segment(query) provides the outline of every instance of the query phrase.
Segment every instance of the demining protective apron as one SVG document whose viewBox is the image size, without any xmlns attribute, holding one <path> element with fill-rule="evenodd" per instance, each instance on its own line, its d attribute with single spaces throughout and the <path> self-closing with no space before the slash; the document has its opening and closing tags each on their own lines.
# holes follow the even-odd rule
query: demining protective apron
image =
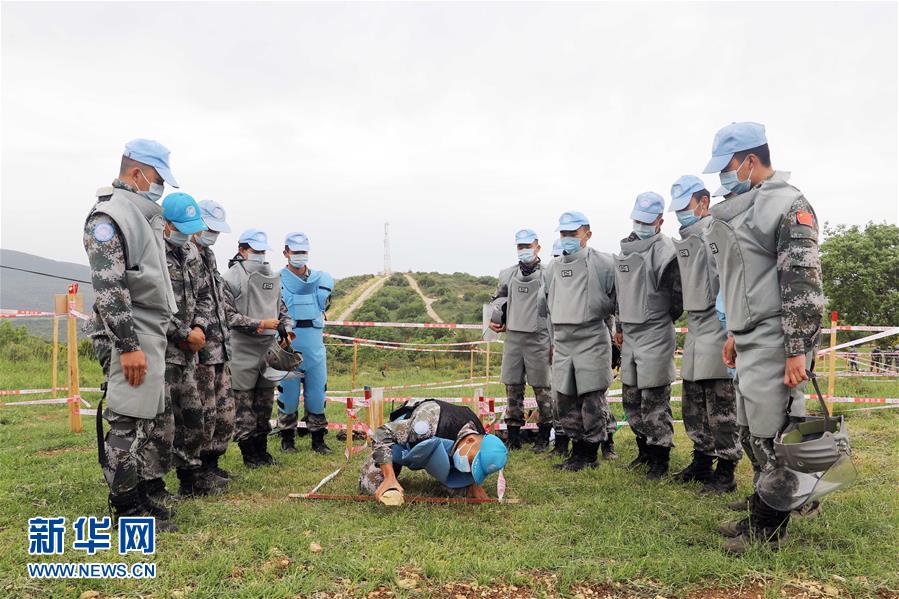
<svg viewBox="0 0 899 599">
<path fill-rule="evenodd" d="M 224 279 L 232 292 L 236 311 L 256 320 L 275 319 L 279 318 L 280 286 L 280 277 L 278 273 L 273 273 L 268 263 L 254 263 L 246 261 L 240 261 L 233 265 L 224 275 Z M 261 375 L 265 368 L 264 359 L 267 351 L 271 346 L 278 331 L 266 330 L 261 334 L 251 334 L 233 328 L 231 338 L 232 359 L 231 364 L 232 388 L 236 390 L 250 390 L 256 388 L 270 388 L 275 386 L 275 382 L 266 379 Z"/>
<path fill-rule="evenodd" d="M 713 220 L 706 234 L 709 250 L 716 260 L 726 312 L 728 331 L 734 336 L 737 353 L 735 383 L 739 386 L 738 407 L 738 422 L 749 427 L 754 437 L 773 438 L 783 425 L 786 410 L 791 394 L 795 397 L 791 407 L 791 416 L 805 415 L 804 383 L 791 390 L 782 383 L 786 356 L 781 318 L 782 308 L 781 293 L 777 270 L 777 234 L 794 201 L 801 196 L 801 191 L 788 184 L 789 172 L 776 171 L 772 177 L 746 192 L 718 204 L 711 209 Z M 807 356 L 807 367 L 811 367 L 812 351 Z"/>
<path fill-rule="evenodd" d="M 614 288 L 612 258 L 590 248 L 584 248 L 571 255 L 563 255 L 549 264 L 545 270 L 550 318 L 553 327 L 554 347 L 552 370 L 552 382 L 554 390 L 567 395 L 580 395 L 608 388 L 612 381 L 611 360 L 611 338 L 604 320 L 614 311 L 610 297 Z"/>
<path fill-rule="evenodd" d="M 125 278 L 131 301 L 131 308 L 136 333 L 147 361 L 147 371 L 144 382 L 138 387 L 130 386 L 121 368 L 120 355 L 113 343 L 107 383 L 107 406 L 114 412 L 131 417 L 149 419 L 164 411 L 165 405 L 164 377 L 167 340 L 166 332 L 169 321 L 177 306 L 168 273 L 165 242 L 163 234 L 164 222 L 160 206 L 143 196 L 118 188 L 106 188 L 98 189 L 98 197 L 104 198 L 97 202 L 91 213 L 102 213 L 114 220 L 122 234 L 125 246 Z"/>
<path fill-rule="evenodd" d="M 547 321 L 546 297 L 543 284 L 543 265 L 527 276 L 521 274 L 520 267 L 517 265 L 501 273 L 501 280 L 507 284 L 507 295 L 506 337 L 504 341 L 501 382 L 505 384 L 522 384 L 526 382 L 533 387 L 550 387 L 550 338 Z"/>
<path fill-rule="evenodd" d="M 308 277 L 304 280 L 286 268 L 281 271 L 281 293 L 289 314 L 294 321 L 294 332 L 296 336 L 291 346 L 302 354 L 303 360 L 299 368 L 303 373 L 303 397 L 306 411 L 313 414 L 324 414 L 327 383 L 327 364 L 325 347 L 323 341 L 324 314 L 334 283 L 332 277 L 326 272 L 307 269 Z M 279 397 L 281 410 L 289 414 L 295 413 L 298 409 L 300 393 L 300 382 L 297 378 L 281 382 L 282 392 Z"/>
<path fill-rule="evenodd" d="M 680 229 L 681 240 L 672 239 L 676 252 L 682 284 L 683 306 L 687 313 L 688 328 L 681 365 L 681 377 L 688 381 L 695 381 L 731 378 L 723 362 L 721 352 L 727 336 L 718 319 L 715 303 L 718 291 L 718 276 L 714 258 L 710 251 L 705 235 L 713 219 L 705 216 L 697 222 Z"/>
<path fill-rule="evenodd" d="M 671 239 L 661 233 L 650 238 L 621 242 L 622 253 L 615 256 L 616 268 L 616 287 L 618 295 L 619 315 L 625 339 L 622 349 L 622 362 L 620 372 L 622 383 L 642 389 L 669 385 L 675 378 L 674 352 L 676 345 L 675 328 L 670 315 L 670 298 L 667 292 L 659 289 L 659 283 L 664 270 L 675 259 L 675 251 Z"/>
</svg>

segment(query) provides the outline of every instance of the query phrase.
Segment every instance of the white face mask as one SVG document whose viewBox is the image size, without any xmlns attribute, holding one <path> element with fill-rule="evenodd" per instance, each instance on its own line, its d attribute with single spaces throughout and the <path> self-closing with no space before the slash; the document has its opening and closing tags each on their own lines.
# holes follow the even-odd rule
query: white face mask
<svg viewBox="0 0 899 599">
<path fill-rule="evenodd" d="M 204 247 L 210 247 L 214 245 L 219 235 L 219 232 L 209 231 L 203 231 L 195 237 L 197 244 Z"/>
<path fill-rule="evenodd" d="M 185 246 L 189 241 L 191 237 L 187 234 L 183 233 L 174 228 L 172 228 L 169 232 L 166 237 L 169 242 L 176 246 L 181 247 Z"/>
<path fill-rule="evenodd" d="M 289 264 L 296 268 L 301 268 L 307 265 L 308 261 L 308 254 L 289 254 Z"/>
<path fill-rule="evenodd" d="M 164 185 L 156 183 L 151 183 L 141 171 L 139 171 L 144 180 L 149 184 L 149 191 L 138 191 L 137 194 L 157 203 L 164 193 Z"/>
<path fill-rule="evenodd" d="M 260 253 L 256 253 L 251 251 L 247 255 L 246 259 L 250 262 L 259 263 L 265 263 L 265 252 Z"/>
</svg>

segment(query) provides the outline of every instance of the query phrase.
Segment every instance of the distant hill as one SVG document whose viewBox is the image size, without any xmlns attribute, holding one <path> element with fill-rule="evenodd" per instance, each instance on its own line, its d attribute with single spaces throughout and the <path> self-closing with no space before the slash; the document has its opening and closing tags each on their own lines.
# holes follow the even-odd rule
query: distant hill
<svg viewBox="0 0 899 599">
<path fill-rule="evenodd" d="M 0 248 L 0 308 L 45 311 L 53 311 L 54 295 L 65 293 L 69 283 L 79 281 L 79 293 L 83 294 L 85 299 L 85 311 L 89 312 L 94 300 L 94 294 L 90 283 L 90 271 L 87 265 L 53 260 L 22 252 Z M 52 335 L 50 323 L 47 319 L 7 319 L 16 325 L 25 325 L 31 333 L 48 338 Z"/>
</svg>

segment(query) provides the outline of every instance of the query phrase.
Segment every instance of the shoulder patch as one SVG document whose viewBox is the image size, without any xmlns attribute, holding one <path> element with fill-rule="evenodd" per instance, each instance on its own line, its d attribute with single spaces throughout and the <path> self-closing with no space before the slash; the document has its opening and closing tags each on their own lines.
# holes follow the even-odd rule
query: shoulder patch
<svg viewBox="0 0 899 599">
<path fill-rule="evenodd" d="M 812 213 L 805 211 L 798 211 L 796 214 L 797 222 L 798 224 L 813 227 L 815 226 L 815 221 L 814 216 Z"/>
<path fill-rule="evenodd" d="M 108 223 L 104 222 L 98 224 L 94 227 L 93 234 L 94 238 L 99 242 L 104 243 L 110 241 L 114 237 L 115 233 L 113 226 Z"/>
</svg>

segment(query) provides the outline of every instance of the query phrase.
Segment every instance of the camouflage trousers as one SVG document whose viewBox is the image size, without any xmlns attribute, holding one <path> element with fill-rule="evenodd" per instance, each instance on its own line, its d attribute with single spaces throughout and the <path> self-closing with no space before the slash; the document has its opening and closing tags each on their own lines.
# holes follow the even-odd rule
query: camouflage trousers
<svg viewBox="0 0 899 599">
<path fill-rule="evenodd" d="M 504 415 L 504 421 L 507 426 L 520 427 L 525 424 L 524 407 L 524 400 L 525 384 L 508 384 L 505 385 L 507 393 L 507 403 Z M 553 423 L 553 398 L 549 387 L 532 387 L 536 398 L 539 424 Z"/>
<path fill-rule="evenodd" d="M 591 443 L 601 443 L 607 441 L 610 434 L 616 430 L 616 422 L 609 408 L 605 389 L 578 395 L 568 395 L 560 392 L 556 393 L 556 416 L 562 433 L 574 441 L 585 441 Z"/>
<path fill-rule="evenodd" d="M 196 376 L 196 364 L 182 365 L 167 363 L 165 373 L 165 385 L 167 400 L 170 404 L 174 417 L 174 439 L 172 450 L 174 466 L 178 469 L 196 469 L 202 465 L 200 454 L 204 444 L 204 432 L 206 427 L 203 400 L 204 396 L 198 387 Z"/>
<path fill-rule="evenodd" d="M 267 435 L 271 430 L 270 420 L 274 401 L 274 387 L 257 388 L 247 390 L 233 390 L 235 405 L 234 437 L 237 442 L 245 441 L 258 435 Z"/>
<path fill-rule="evenodd" d="M 622 401 L 628 422 L 635 435 L 645 438 L 648 444 L 654 446 L 673 447 L 673 422 L 670 403 L 671 384 L 662 386 L 640 389 L 634 386 L 622 385 Z"/>
<path fill-rule="evenodd" d="M 374 495 L 384 478 L 379 466 L 375 464 L 373 455 L 370 454 L 363 464 L 360 472 L 359 485 L 360 494 L 367 495 Z M 433 480 L 433 489 L 430 485 L 426 490 L 427 494 L 432 496 L 453 497 L 464 497 L 467 493 L 467 488 L 463 488 L 451 489 Z M 398 478 L 401 470 L 400 466 L 394 465 L 395 473 Z"/>
<path fill-rule="evenodd" d="M 325 414 L 314 414 L 304 411 L 304 419 L 306 423 L 306 427 L 310 433 L 321 430 L 327 430 L 328 421 Z M 288 414 L 279 410 L 277 420 L 278 430 L 285 430 L 296 429 L 298 425 L 299 417 L 298 411 Z"/>
<path fill-rule="evenodd" d="M 742 455 L 736 418 L 736 399 L 732 379 L 711 379 L 699 381 L 683 381 L 682 411 L 685 429 L 694 446 L 694 450 L 703 454 L 731 461 L 739 461 Z"/>
<path fill-rule="evenodd" d="M 230 366 L 226 363 L 221 364 L 198 364 L 197 369 L 197 383 L 201 393 L 204 415 L 204 442 L 201 452 L 203 456 L 220 456 L 225 453 L 234 431 L 235 419 L 235 403 L 231 388 Z"/>
</svg>

